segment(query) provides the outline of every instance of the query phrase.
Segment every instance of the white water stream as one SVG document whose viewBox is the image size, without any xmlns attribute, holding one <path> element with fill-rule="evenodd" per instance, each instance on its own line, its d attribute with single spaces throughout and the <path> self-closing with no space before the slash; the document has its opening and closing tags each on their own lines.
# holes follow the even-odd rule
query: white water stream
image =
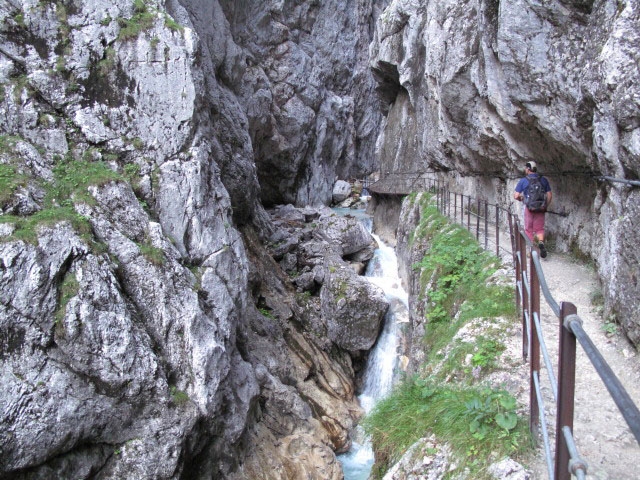
<svg viewBox="0 0 640 480">
<path fill-rule="evenodd" d="M 368 414 L 378 401 L 389 393 L 392 388 L 397 361 L 397 324 L 408 320 L 408 295 L 402 287 L 398 272 L 397 258 L 394 249 L 386 245 L 377 235 L 373 234 L 379 246 L 369 264 L 365 276 L 370 281 L 383 289 L 390 303 L 390 307 L 386 316 L 383 330 L 369 356 L 365 370 L 362 393 L 358 397 L 360 404 Z M 374 460 L 374 456 L 370 441 L 359 431 L 359 443 L 354 440 L 350 451 L 337 457 L 343 466 L 345 480 L 367 480 L 369 476 Z M 363 223 L 371 231 L 371 218 L 362 218 Z"/>
</svg>

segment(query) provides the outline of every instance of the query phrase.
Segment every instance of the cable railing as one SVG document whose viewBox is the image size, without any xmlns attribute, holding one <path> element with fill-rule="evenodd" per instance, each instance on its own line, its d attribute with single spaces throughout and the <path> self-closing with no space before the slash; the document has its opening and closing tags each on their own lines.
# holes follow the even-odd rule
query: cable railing
<svg viewBox="0 0 640 480">
<path fill-rule="evenodd" d="M 530 364 L 529 427 L 534 438 L 542 434 L 549 479 L 554 480 L 569 480 L 572 475 L 581 480 L 587 478 L 588 464 L 580 455 L 573 436 L 573 427 L 575 400 L 576 347 L 578 342 L 601 379 L 636 439 L 640 445 L 640 411 L 606 361 L 583 328 L 576 306 L 570 302 L 557 302 L 548 287 L 540 261 L 538 248 L 534 246 L 521 227 L 519 219 L 509 208 L 470 196 L 451 191 L 444 181 L 422 177 L 420 188 L 414 192 L 423 191 L 434 194 L 438 211 L 469 230 L 486 250 L 495 250 L 496 256 L 503 252 L 510 254 L 513 260 L 516 286 L 515 303 L 521 319 L 523 336 L 522 353 L 524 360 Z M 556 375 L 544 336 L 540 310 L 542 297 L 559 320 L 558 370 Z M 541 359 L 545 366 L 556 405 L 555 433 L 555 447 L 552 453 L 548 424 L 540 382 Z M 507 225 L 511 244 L 510 251 L 500 245 L 501 224 Z M 495 231 L 495 241 L 490 240 L 490 228 Z M 407 193 L 406 180 L 399 194 Z M 376 192 L 374 183 L 369 190 Z M 383 194 L 391 194 L 389 187 Z"/>
</svg>

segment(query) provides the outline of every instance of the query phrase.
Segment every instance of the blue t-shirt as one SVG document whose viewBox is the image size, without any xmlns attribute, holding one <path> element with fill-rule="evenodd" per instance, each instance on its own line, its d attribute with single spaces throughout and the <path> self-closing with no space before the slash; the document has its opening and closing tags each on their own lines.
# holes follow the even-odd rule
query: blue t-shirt
<svg viewBox="0 0 640 480">
<path fill-rule="evenodd" d="M 551 190 L 550 184 L 546 178 L 536 173 L 533 173 L 524 178 L 520 179 L 515 189 L 515 191 L 519 193 L 523 193 L 526 198 L 528 195 L 529 180 L 527 179 L 530 177 L 540 177 L 540 182 L 545 192 L 550 192 Z"/>
</svg>

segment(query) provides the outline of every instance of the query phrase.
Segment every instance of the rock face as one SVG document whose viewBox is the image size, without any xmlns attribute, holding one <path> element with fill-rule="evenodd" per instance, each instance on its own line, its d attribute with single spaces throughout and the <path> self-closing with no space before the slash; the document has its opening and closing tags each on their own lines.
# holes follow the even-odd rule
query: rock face
<svg viewBox="0 0 640 480">
<path fill-rule="evenodd" d="M 389 105 L 383 132 L 378 140 L 377 149 L 381 172 L 401 172 L 409 182 L 413 173 L 448 172 L 440 178 L 450 182 L 452 189 L 509 204 L 517 178 L 527 160 L 534 160 L 550 180 L 554 191 L 554 209 L 570 213 L 566 218 L 548 215 L 548 230 L 560 249 L 585 252 L 597 261 L 609 308 L 615 310 L 633 342 L 640 342 L 639 312 L 640 298 L 637 287 L 638 239 L 632 226 L 638 224 L 638 190 L 618 183 L 598 183 L 595 177 L 601 174 L 632 179 L 640 177 L 640 85 L 637 81 L 640 6 L 635 2 L 580 2 L 520 0 L 508 3 L 492 1 L 420 2 L 413 0 L 394 0 L 377 20 L 371 60 L 381 98 Z"/>
<path fill-rule="evenodd" d="M 384 0 L 316 1 L 301 2 L 274 0 L 256 2 L 249 0 L 221 0 L 220 5 L 232 32 L 233 42 L 243 51 L 234 53 L 236 60 L 225 73 L 228 77 L 227 85 L 237 95 L 245 110 L 264 202 L 268 205 L 280 203 L 311 204 L 329 204 L 336 178 L 356 177 L 373 170 L 373 149 L 378 132 L 381 114 L 374 90 L 375 85 L 368 64 L 368 46 L 373 36 L 373 22 Z M 210 37 L 211 21 L 200 13 L 202 5 L 212 3 L 201 0 L 179 0 L 201 19 L 197 32 Z"/>
<path fill-rule="evenodd" d="M 335 177 L 355 175 L 370 168 L 379 115 L 377 108 L 363 108 L 374 102 L 365 49 L 372 34 L 373 2 L 249 3 L 188 0 L 140 0 L 35 2 L 28 0 L 0 3 L 0 323 L 0 475 L 4 478 L 341 478 L 334 452 L 348 448 L 347 432 L 361 413 L 354 399 L 354 373 L 349 352 L 315 333 L 326 329 L 317 295 L 325 277 L 323 251 L 329 251 L 341 263 L 345 247 L 354 254 L 371 247 L 356 235 L 346 246 L 313 239 L 311 229 L 290 239 L 271 220 L 260 203 L 285 198 L 298 203 L 328 202 Z M 299 269 L 298 246 L 318 255 L 299 256 L 310 264 L 295 285 L 283 271 Z M 289 222 L 305 223 L 321 216 L 318 211 L 291 211 Z M 281 243 L 270 257 L 260 242 L 279 234 Z"/>
</svg>

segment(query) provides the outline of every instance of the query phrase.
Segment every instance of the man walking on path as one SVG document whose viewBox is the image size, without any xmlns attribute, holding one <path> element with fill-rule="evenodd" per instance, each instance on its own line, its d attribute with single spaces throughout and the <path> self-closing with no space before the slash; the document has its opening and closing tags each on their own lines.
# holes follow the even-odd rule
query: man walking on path
<svg viewBox="0 0 640 480">
<path fill-rule="evenodd" d="M 519 201 L 523 201 L 525 206 L 524 215 L 525 233 L 534 245 L 537 238 L 540 255 L 543 259 L 548 255 L 544 243 L 544 231 L 545 213 L 551 203 L 552 195 L 550 184 L 547 179 L 537 173 L 537 166 L 535 162 L 531 161 L 526 163 L 525 170 L 526 176 L 519 181 L 515 189 L 514 198 Z"/>
</svg>

